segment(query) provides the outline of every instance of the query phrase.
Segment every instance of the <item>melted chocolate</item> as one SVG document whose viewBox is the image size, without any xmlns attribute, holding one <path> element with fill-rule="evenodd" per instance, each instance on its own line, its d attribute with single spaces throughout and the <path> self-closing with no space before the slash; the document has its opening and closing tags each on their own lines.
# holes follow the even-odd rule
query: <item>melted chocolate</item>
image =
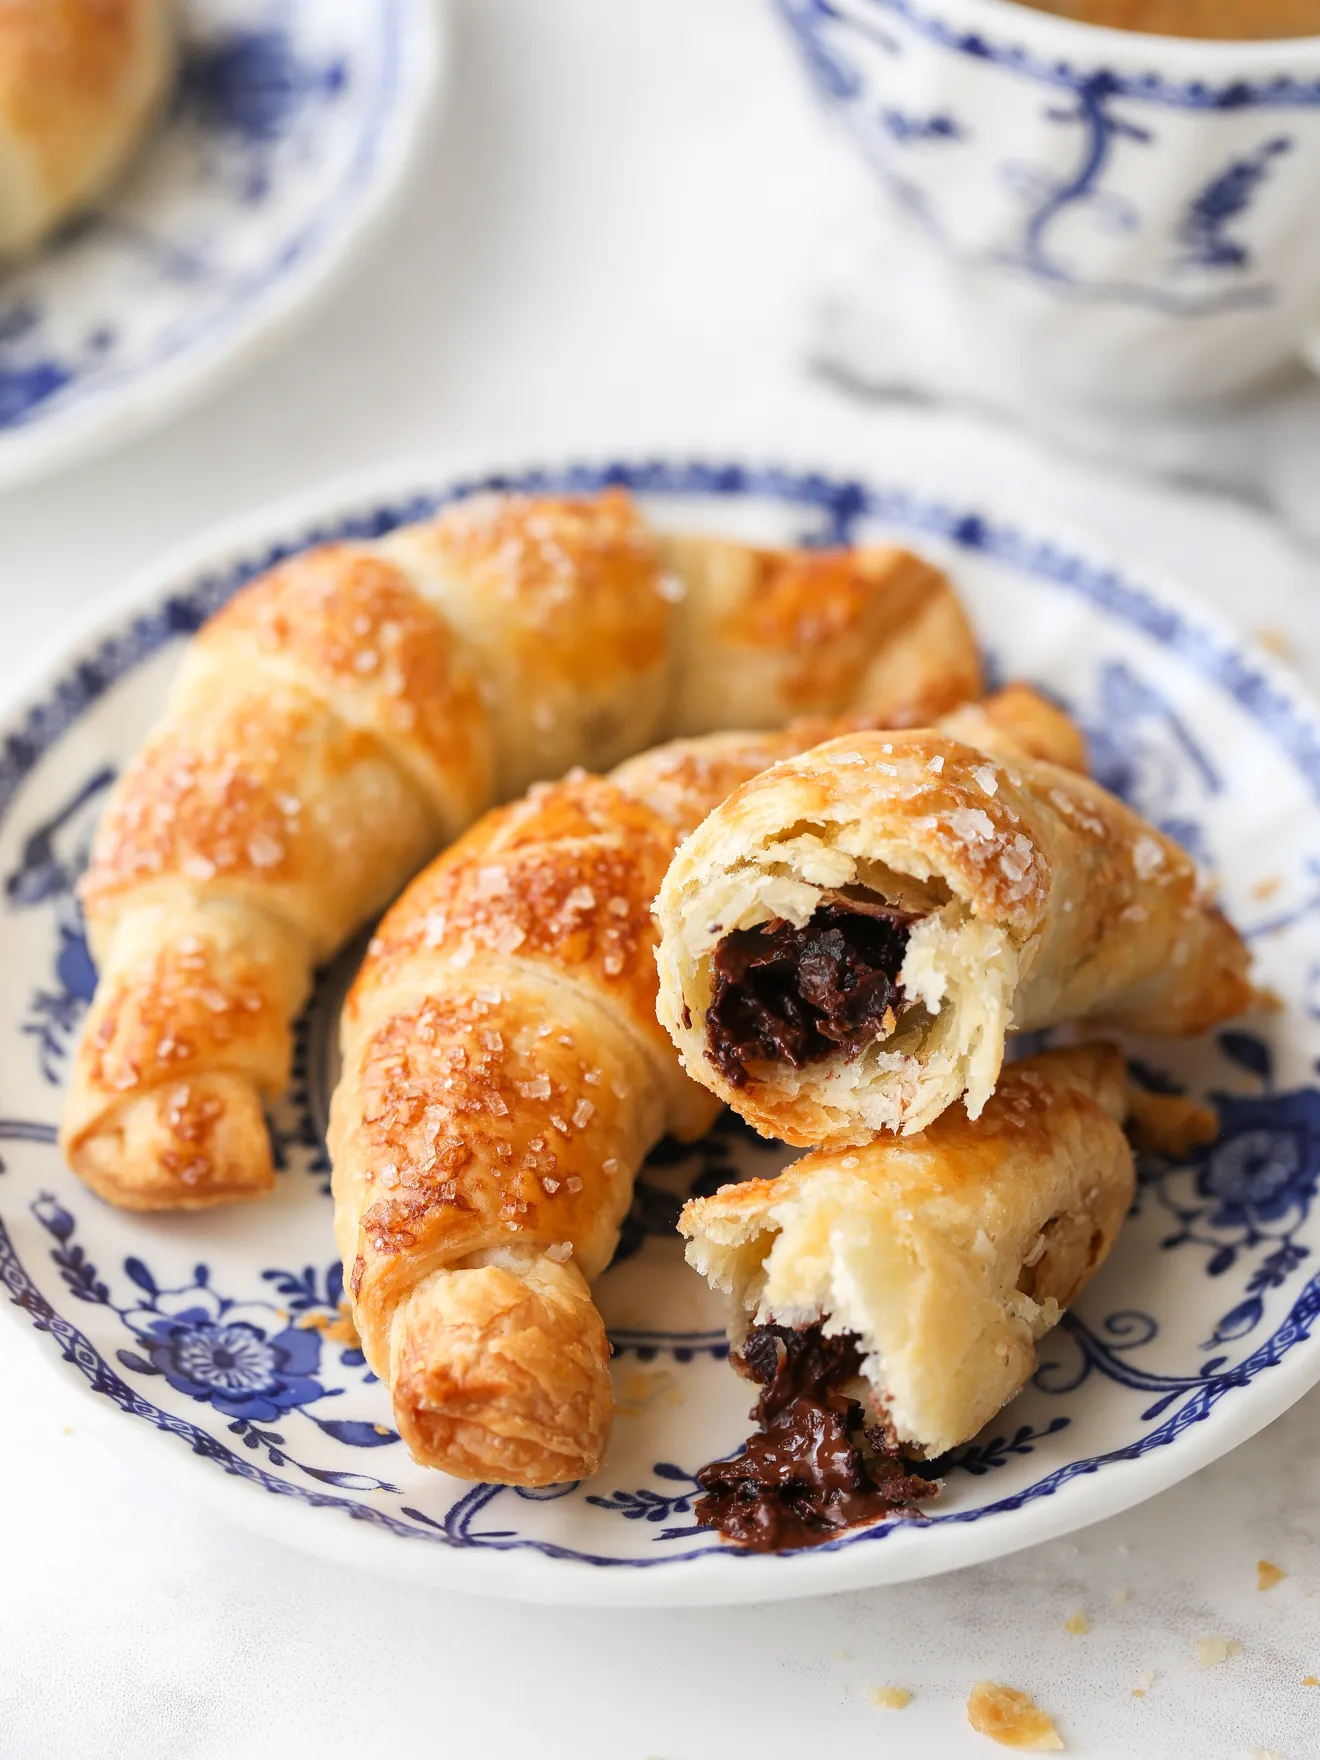
<svg viewBox="0 0 1320 1760">
<path fill-rule="evenodd" d="M 760 1426 L 740 1456 L 708 1465 L 696 1475 L 705 1493 L 694 1506 L 698 1522 L 755 1551 L 783 1550 L 818 1544 L 840 1530 L 896 1513 L 914 1513 L 913 1505 L 936 1494 L 939 1485 L 909 1468 L 888 1425 L 866 1426 L 862 1404 L 840 1390 L 860 1373 L 860 1357 L 855 1337 L 824 1338 L 819 1324 L 798 1331 L 773 1325 L 755 1328 L 745 1344 L 740 1367 L 764 1389 L 751 1414 Z"/>
<path fill-rule="evenodd" d="M 904 1005 L 899 979 L 910 926 L 918 916 L 899 909 L 835 899 L 821 905 L 804 925 L 798 928 L 781 919 L 726 935 L 713 952 L 714 991 L 705 1022 L 711 1060 L 734 1087 L 745 1085 L 747 1062 L 765 1060 L 801 1067 L 839 1051 L 852 1058 L 881 1034 Z"/>
</svg>

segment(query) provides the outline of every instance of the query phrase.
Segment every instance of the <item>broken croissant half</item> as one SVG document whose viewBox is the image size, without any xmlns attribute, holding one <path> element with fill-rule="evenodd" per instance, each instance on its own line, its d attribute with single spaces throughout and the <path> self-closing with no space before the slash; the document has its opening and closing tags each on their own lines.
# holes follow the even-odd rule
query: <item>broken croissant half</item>
<svg viewBox="0 0 1320 1760">
<path fill-rule="evenodd" d="M 1107 1027 L 1161 1035 L 1197 1034 L 1244 1010 L 1252 1001 L 1246 945 L 1211 900 L 1188 854 L 1113 795 L 1073 769 L 1008 750 L 981 750 L 944 730 L 846 735 L 779 763 L 734 791 L 678 849 L 658 896 L 660 1011 L 688 1071 L 764 1134 L 800 1146 L 863 1144 L 878 1130 L 921 1131 L 965 1093 L 967 1114 L 977 1118 L 999 1079 L 1007 1032 L 1081 1019 Z"/>
<path fill-rule="evenodd" d="M 1036 1345 L 1107 1257 L 1135 1192 L 1134 1159 L 1122 1126 L 1129 1107 L 1124 1061 L 1114 1045 L 1092 1044 L 1040 1054 L 1009 1067 L 975 1123 L 956 1107 L 916 1136 L 880 1136 L 864 1147 L 811 1153 L 775 1179 L 751 1181 L 687 1203 L 680 1220 L 689 1262 L 732 1301 L 731 1337 L 737 1367 L 764 1388 L 756 1412 L 762 1428 L 743 1454 L 705 1469 L 699 1519 L 754 1547 L 797 1545 L 916 1502 L 934 1488 L 911 1469 L 969 1439 L 1024 1386 L 1036 1368 Z"/>
</svg>

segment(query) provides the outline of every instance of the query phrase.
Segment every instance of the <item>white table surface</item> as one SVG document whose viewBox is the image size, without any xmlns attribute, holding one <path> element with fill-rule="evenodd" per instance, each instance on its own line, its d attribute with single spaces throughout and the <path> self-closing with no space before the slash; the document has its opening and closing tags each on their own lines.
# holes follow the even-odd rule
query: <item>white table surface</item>
<svg viewBox="0 0 1320 1760">
<path fill-rule="evenodd" d="M 843 401 L 807 369 L 826 258 L 870 188 L 813 108 L 766 0 L 469 0 L 458 6 L 457 76 L 447 114 L 399 224 L 279 358 L 167 432 L 63 478 L 0 499 L 0 688 L 13 689 L 105 595 L 170 546 L 230 515 L 354 470 L 460 450 L 503 463 L 572 449 L 739 450 L 943 473 L 949 484 L 1076 520 L 1190 580 L 1242 622 L 1285 632 L 1304 672 L 1320 682 L 1320 564 L 1247 511 L 1097 473 L 949 416 L 869 410 Z M 605 1760 L 868 1755 L 970 1756 L 995 1752 L 964 1720 L 968 1687 L 986 1675 L 1030 1689 L 1056 1715 L 1070 1751 L 1093 1756 L 1320 1756 L 1320 1641 L 1320 1392 L 1218 1466 L 1127 1516 L 988 1567 L 891 1590 L 764 1609 L 651 1614 L 515 1608 L 357 1577 L 230 1528 L 116 1458 L 18 1337 L 0 1331 L 0 1755 L 6 1760 L 99 1756 L 543 1755 Z M 1243 1653 L 1209 1670 L 1197 1666 L 1197 1638 L 1236 1638 Z M 867 1693 L 889 1683 L 916 1695 L 903 1712 L 876 1709 Z M 1255 1589 L 1260 1556 L 1290 1573 L 1268 1594 Z M 1080 1608 L 1092 1630 L 1072 1637 L 1063 1622 Z"/>
</svg>

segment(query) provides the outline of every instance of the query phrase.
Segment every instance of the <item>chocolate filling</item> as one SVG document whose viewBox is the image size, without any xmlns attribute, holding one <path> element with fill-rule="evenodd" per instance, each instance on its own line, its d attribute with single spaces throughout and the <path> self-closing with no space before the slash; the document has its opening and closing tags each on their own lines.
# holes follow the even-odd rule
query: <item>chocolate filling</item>
<svg viewBox="0 0 1320 1760">
<path fill-rule="evenodd" d="M 786 1550 L 820 1543 L 838 1531 L 897 1512 L 914 1513 L 913 1505 L 936 1494 L 939 1484 L 910 1469 L 888 1424 L 866 1424 L 862 1404 L 841 1390 L 860 1373 L 861 1356 L 855 1336 L 823 1338 L 820 1323 L 798 1330 L 771 1325 L 754 1328 L 746 1342 L 739 1367 L 764 1389 L 751 1414 L 760 1426 L 740 1456 L 708 1465 L 696 1475 L 705 1493 L 694 1506 L 698 1522 L 755 1551 Z"/>
<path fill-rule="evenodd" d="M 786 1063 L 797 1069 L 841 1050 L 850 1059 L 892 1026 L 904 1003 L 899 978 L 911 925 L 919 915 L 896 908 L 835 898 L 821 904 L 801 928 L 779 918 L 750 929 L 732 931 L 719 942 L 713 954 L 714 992 L 705 1020 L 710 1059 L 735 1088 L 746 1084 L 748 1062 L 759 1060 Z"/>
</svg>

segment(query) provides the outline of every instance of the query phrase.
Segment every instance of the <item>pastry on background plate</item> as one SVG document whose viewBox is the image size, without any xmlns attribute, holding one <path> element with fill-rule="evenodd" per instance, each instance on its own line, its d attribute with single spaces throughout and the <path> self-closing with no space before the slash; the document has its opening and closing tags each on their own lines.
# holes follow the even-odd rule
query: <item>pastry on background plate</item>
<svg viewBox="0 0 1320 1760">
<path fill-rule="evenodd" d="M 50 230 L 98 196 L 124 167 L 158 111 L 167 87 L 175 58 L 175 0 L 5 0 L 0 6 L 0 261 L 34 247 Z"/>
</svg>

